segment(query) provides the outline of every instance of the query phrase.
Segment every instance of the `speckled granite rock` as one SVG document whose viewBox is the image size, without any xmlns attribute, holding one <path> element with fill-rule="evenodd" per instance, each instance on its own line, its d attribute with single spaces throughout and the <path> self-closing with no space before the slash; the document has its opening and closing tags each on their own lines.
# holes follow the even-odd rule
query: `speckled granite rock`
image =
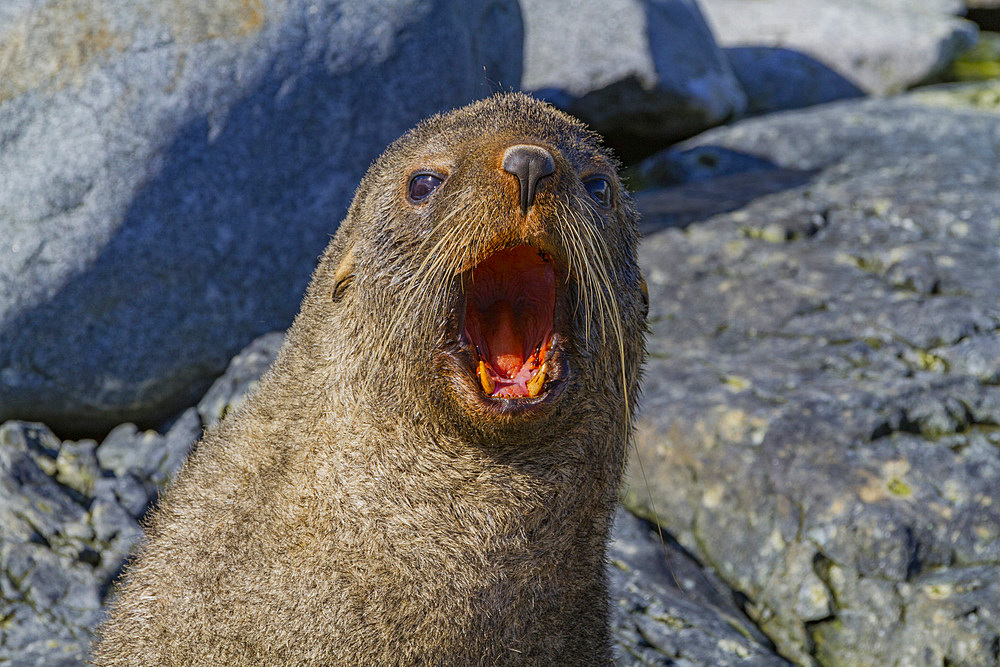
<svg viewBox="0 0 1000 667">
<path fill-rule="evenodd" d="M 426 115 L 490 94 L 495 86 L 516 86 L 521 74 L 522 26 L 516 0 L 386 0 L 346 3 L 333 0 L 137 0 L 125 3 L 102 0 L 27 0 L 0 4 L 0 419 L 41 420 L 62 433 L 101 434 L 125 420 L 153 426 L 197 400 L 234 354 L 260 334 L 289 325 L 316 260 L 336 228 L 364 170 L 389 142 Z"/>
<path fill-rule="evenodd" d="M 230 410 L 238 406 L 249 392 L 256 388 L 258 380 L 273 362 L 284 340 L 284 332 L 272 332 L 256 339 L 232 359 L 224 375 L 217 379 L 202 399 L 198 402 L 197 410 L 202 422 L 206 427 L 213 426 Z"/>
<path fill-rule="evenodd" d="M 847 102 L 741 122 L 699 137 L 674 151 L 675 175 L 704 155 L 698 181 L 707 197 L 713 165 L 719 165 L 718 189 L 727 191 L 741 161 L 714 159 L 723 152 L 752 155 L 758 180 L 795 173 L 800 179 L 734 204 L 733 210 L 697 222 L 690 210 L 687 228 L 650 233 L 640 251 L 651 294 L 652 335 L 638 446 L 660 517 L 681 543 L 747 598 L 746 610 L 784 655 L 803 665 L 997 665 L 1000 642 L 1000 175 L 1000 113 L 926 103 L 922 93 L 895 99 Z M 648 513 L 645 486 L 634 477 L 630 506 Z"/>
<path fill-rule="evenodd" d="M 705 15 L 735 74 L 747 95 L 749 113 L 796 108 L 864 94 L 893 94 L 925 81 L 944 70 L 954 58 L 976 43 L 977 27 L 955 16 L 963 10 L 960 0 L 782 0 L 757 1 L 735 0 L 700 0 Z"/>
<path fill-rule="evenodd" d="M 598 130 L 622 155 L 645 155 L 742 113 L 746 98 L 708 28 L 695 0 L 520 0 L 525 23 L 525 60 L 522 87 L 568 110 Z"/>
</svg>

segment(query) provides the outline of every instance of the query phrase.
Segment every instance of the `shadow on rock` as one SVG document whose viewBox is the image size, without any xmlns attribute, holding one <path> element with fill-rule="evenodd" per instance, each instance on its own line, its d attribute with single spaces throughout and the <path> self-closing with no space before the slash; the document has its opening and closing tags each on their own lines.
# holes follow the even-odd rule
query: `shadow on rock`
<svg viewBox="0 0 1000 667">
<path fill-rule="evenodd" d="M 756 115 L 774 111 L 801 108 L 848 98 L 863 97 L 865 92 L 849 80 L 828 66 L 812 57 L 797 51 L 785 48 L 757 46 L 723 48 L 734 74 L 747 95 L 746 115 Z"/>
<path fill-rule="evenodd" d="M 781 167 L 766 158 L 710 144 L 688 148 L 681 147 L 662 152 L 639 165 L 629 176 L 636 188 L 646 187 L 635 194 L 635 201 L 641 215 L 640 232 L 645 236 L 670 227 L 683 228 L 715 215 L 738 210 L 758 198 L 807 185 L 818 172 L 813 169 L 794 169 Z M 814 230 L 802 229 L 803 235 L 810 235 L 819 227 L 813 224 Z"/>
<path fill-rule="evenodd" d="M 331 102 L 328 88 L 335 84 L 317 65 L 302 74 L 293 90 L 282 90 L 278 75 L 265 76 L 256 90 L 232 107 L 221 129 L 198 117 L 181 128 L 162 156 L 158 174 L 137 192 L 116 232 L 84 271 L 67 282 L 53 297 L 14 318 L 0 334 L 0 347 L 6 350 L 2 366 L 17 365 L 35 370 L 0 388 L 5 415 L 43 421 L 66 437 L 95 433 L 126 420 L 150 427 L 198 399 L 234 353 L 259 334 L 290 325 L 315 260 L 344 214 L 343 205 L 374 153 L 358 153 L 349 174 L 344 174 L 342 155 L 350 154 L 354 132 L 309 138 L 286 128 L 309 125 L 324 116 L 342 117 L 350 109 L 374 105 L 374 90 L 355 90 L 355 100 Z M 57 345 L 36 345 L 26 332 L 61 342 Z M 57 402 L 50 394 L 52 383 L 66 387 Z M 383 145 L 392 135 L 357 143 L 369 146 Z M 326 170 L 342 172 L 338 178 L 325 178 Z M 375 135 L 384 128 L 358 128 Z"/>
<path fill-rule="evenodd" d="M 450 41 L 450 47 L 471 61 L 481 61 L 474 38 L 487 20 L 469 9 L 444 22 L 430 14 L 393 36 L 394 59 L 358 48 L 355 54 L 334 39 L 321 39 L 300 25 L 277 25 L 279 47 L 253 64 L 227 63 L 212 79 L 185 83 L 191 90 L 142 107 L 129 99 L 143 96 L 141 76 L 99 130 L 132 153 L 103 165 L 119 199 L 107 196 L 91 221 L 68 219 L 62 231 L 88 237 L 77 256 L 94 257 L 64 271 L 53 267 L 49 295 L 25 301 L 21 311 L 0 322 L 0 419 L 42 420 L 63 437 L 101 436 L 116 424 L 128 421 L 150 428 L 198 400 L 233 355 L 258 335 L 290 325 L 316 260 L 337 228 L 361 175 L 382 149 L 419 118 L 488 93 L 496 63 L 414 74 L 405 54 L 419 52 L 424 42 Z M 152 121 L 156 140 L 140 136 Z M 144 171 L 136 186 L 129 172 Z M 480 21 L 463 33 L 465 19 Z M 45 238 L 41 245 L 58 245 L 60 239 Z M 346 29 L 336 16 L 328 20 L 339 29 Z"/>
</svg>

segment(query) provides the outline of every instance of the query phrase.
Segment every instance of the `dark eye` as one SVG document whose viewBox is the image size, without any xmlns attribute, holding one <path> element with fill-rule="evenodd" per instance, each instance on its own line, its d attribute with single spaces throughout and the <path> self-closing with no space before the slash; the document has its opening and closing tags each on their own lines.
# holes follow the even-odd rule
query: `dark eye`
<svg viewBox="0 0 1000 667">
<path fill-rule="evenodd" d="M 595 177 L 585 181 L 584 185 L 591 196 L 599 205 L 605 208 L 610 208 L 611 204 L 612 190 L 611 185 L 608 180 L 602 177 Z"/>
<path fill-rule="evenodd" d="M 407 195 L 409 200 L 414 203 L 421 202 L 437 189 L 443 181 L 443 179 L 433 174 L 427 173 L 419 173 L 410 178 Z"/>
</svg>

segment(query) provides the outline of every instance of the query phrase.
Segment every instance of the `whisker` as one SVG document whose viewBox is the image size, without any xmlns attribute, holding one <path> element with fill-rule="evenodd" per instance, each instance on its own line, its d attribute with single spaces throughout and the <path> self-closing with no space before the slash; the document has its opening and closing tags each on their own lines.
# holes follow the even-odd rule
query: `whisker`
<svg viewBox="0 0 1000 667">
<path fill-rule="evenodd" d="M 400 328 L 413 312 L 426 313 L 430 316 L 440 310 L 441 300 L 445 297 L 445 285 L 457 272 L 463 260 L 460 252 L 451 252 L 452 248 L 460 249 L 463 245 L 455 242 L 466 234 L 471 223 L 467 216 L 441 234 L 441 230 L 451 223 L 455 217 L 466 211 L 467 207 L 458 205 L 452 207 L 448 214 L 440 220 L 417 247 L 416 252 L 420 253 L 433 243 L 416 269 L 399 275 L 400 281 L 406 286 L 404 294 L 393 311 L 389 324 L 379 346 L 374 350 L 373 362 L 369 367 L 371 373 L 382 367 L 390 353 L 391 345 Z M 439 235 L 435 243 L 434 237 Z"/>
</svg>

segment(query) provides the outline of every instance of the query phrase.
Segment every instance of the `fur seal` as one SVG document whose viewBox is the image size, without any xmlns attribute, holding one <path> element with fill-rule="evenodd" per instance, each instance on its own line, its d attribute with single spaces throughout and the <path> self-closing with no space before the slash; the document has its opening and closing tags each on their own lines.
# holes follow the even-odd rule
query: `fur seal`
<svg viewBox="0 0 1000 667">
<path fill-rule="evenodd" d="M 636 214 L 608 153 L 582 123 L 523 94 L 503 94 L 427 120 L 393 143 L 364 176 L 344 222 L 321 258 L 285 344 L 255 393 L 197 445 L 148 522 L 146 540 L 131 563 L 94 648 L 100 665 L 479 664 L 607 664 L 611 661 L 605 549 L 618 496 L 645 345 L 644 283 L 636 262 Z"/>
</svg>

